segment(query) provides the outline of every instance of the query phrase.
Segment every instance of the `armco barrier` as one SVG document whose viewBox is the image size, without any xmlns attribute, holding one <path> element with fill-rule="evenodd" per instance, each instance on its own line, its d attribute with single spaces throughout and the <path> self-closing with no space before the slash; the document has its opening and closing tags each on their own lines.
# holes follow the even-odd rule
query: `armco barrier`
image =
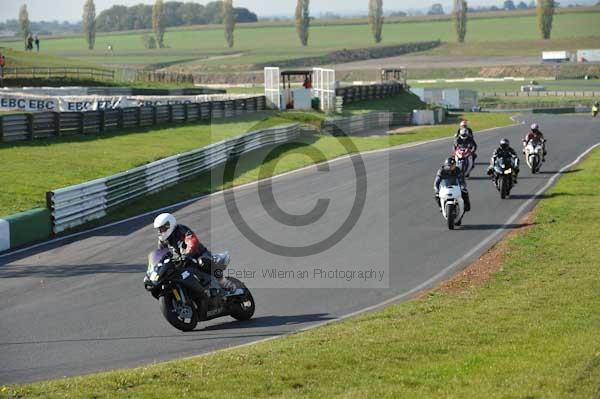
<svg viewBox="0 0 600 399">
<path fill-rule="evenodd" d="M 369 85 L 361 85 L 336 88 L 336 96 L 343 98 L 343 104 L 349 104 L 356 101 L 371 100 L 381 98 L 401 93 L 405 88 L 403 84 L 399 82 L 392 83 L 385 83 Z"/>
<path fill-rule="evenodd" d="M 322 124 L 321 128 L 323 132 L 333 135 L 348 135 L 367 134 L 374 131 L 388 129 L 400 126 L 406 126 L 411 124 L 412 113 L 377 112 L 373 112 L 347 117 L 343 117 L 326 119 Z"/>
<path fill-rule="evenodd" d="M 234 138 L 221 141 L 200 149 L 170 157 L 108 177 L 48 192 L 46 196 L 48 209 L 51 209 L 53 234 L 59 233 L 67 229 L 104 216 L 110 209 L 173 184 L 223 163 L 229 159 L 259 148 L 289 141 L 299 136 L 302 130 L 299 124 L 292 124 L 253 132 Z"/>
<path fill-rule="evenodd" d="M 52 232 L 51 225 L 51 215 L 48 209 L 40 208 L 0 218 L 0 251 L 2 251 L 32 242 L 46 239 L 50 237 Z"/>
<path fill-rule="evenodd" d="M 265 96 L 257 96 L 248 98 L 224 101 L 124 108 L 118 109 L 80 112 L 45 112 L 26 114 L 16 114 L 0 116 L 0 141 L 7 142 L 76 134 L 97 134 L 116 129 L 144 127 L 148 127 L 160 124 L 210 121 L 211 119 L 226 118 L 247 113 L 262 111 L 266 108 Z"/>
</svg>

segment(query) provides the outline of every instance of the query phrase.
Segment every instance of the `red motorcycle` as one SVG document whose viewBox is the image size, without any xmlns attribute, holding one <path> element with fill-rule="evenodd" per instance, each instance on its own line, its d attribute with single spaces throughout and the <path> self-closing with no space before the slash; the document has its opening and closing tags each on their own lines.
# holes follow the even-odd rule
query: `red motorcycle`
<svg viewBox="0 0 600 399">
<path fill-rule="evenodd" d="M 470 174 L 474 167 L 473 154 L 474 150 L 473 146 L 469 145 L 460 145 L 458 144 L 454 146 L 454 154 L 456 161 L 457 166 L 465 177 L 469 177 Z"/>
</svg>

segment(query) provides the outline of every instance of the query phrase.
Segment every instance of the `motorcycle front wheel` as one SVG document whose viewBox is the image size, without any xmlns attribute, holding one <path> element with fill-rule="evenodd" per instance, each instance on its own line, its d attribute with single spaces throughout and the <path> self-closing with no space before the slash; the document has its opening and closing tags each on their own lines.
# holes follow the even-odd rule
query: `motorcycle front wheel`
<svg viewBox="0 0 600 399">
<path fill-rule="evenodd" d="M 184 304 L 181 294 L 178 295 L 179 299 L 175 296 L 173 292 L 169 292 L 159 298 L 159 301 L 161 312 L 167 321 L 174 327 L 185 332 L 194 330 L 198 323 L 198 311 L 193 305 L 189 296 Z M 183 292 L 180 288 L 177 292 Z"/>
<path fill-rule="evenodd" d="M 456 206 L 453 204 L 447 204 L 446 207 L 447 225 L 449 230 L 453 230 L 455 225 L 456 210 Z"/>
<path fill-rule="evenodd" d="M 508 197 L 509 196 L 510 188 L 510 184 L 509 180 L 513 177 L 509 175 L 503 175 L 500 184 L 500 190 L 501 198 L 504 199 Z"/>
</svg>

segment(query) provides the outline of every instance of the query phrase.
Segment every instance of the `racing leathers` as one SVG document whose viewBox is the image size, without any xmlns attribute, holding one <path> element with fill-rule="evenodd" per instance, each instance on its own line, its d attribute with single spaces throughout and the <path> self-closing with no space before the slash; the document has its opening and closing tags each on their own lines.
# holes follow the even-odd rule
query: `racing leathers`
<svg viewBox="0 0 600 399">
<path fill-rule="evenodd" d="M 213 258 L 211 253 L 198 239 L 195 233 L 188 227 L 184 225 L 178 224 L 165 242 L 159 239 L 158 248 L 161 249 L 168 248 L 171 253 L 187 264 L 193 263 L 198 267 L 200 271 L 209 275 L 214 275 L 223 289 L 228 290 L 232 287 L 230 281 L 223 277 L 222 271 L 218 272 L 212 270 L 213 266 Z M 199 262 L 195 264 L 194 259 Z"/>
<path fill-rule="evenodd" d="M 502 148 L 500 145 L 494 152 L 491 159 L 490 165 L 488 169 L 488 175 L 493 176 L 494 174 L 494 167 L 495 163 L 498 158 L 512 158 L 513 162 L 514 182 L 516 185 L 519 172 L 519 159 L 516 152 L 512 147 L 508 146 L 507 148 Z"/>
<path fill-rule="evenodd" d="M 455 145 L 462 145 L 463 143 L 468 144 L 473 146 L 473 160 L 474 162 L 477 157 L 477 144 L 474 139 L 474 135 L 472 129 L 468 127 L 460 127 L 455 134 L 455 142 L 454 140 Z M 461 133 L 460 135 L 462 129 L 466 129 L 467 133 L 467 137 L 461 137 Z"/>
<path fill-rule="evenodd" d="M 525 148 L 529 143 L 530 142 L 541 142 L 541 143 L 543 150 L 543 156 L 542 161 L 545 161 L 545 157 L 547 154 L 546 145 L 546 141 L 542 132 L 538 129 L 530 129 L 530 130 L 527 134 L 523 140 L 523 153 L 525 153 Z"/>
</svg>

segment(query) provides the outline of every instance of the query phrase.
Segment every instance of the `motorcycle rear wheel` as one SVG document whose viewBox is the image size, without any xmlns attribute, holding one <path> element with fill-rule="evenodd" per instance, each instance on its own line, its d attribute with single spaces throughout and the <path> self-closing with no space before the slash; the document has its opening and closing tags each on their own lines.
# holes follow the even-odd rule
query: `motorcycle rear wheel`
<svg viewBox="0 0 600 399">
<path fill-rule="evenodd" d="M 244 289 L 246 293 L 245 295 L 241 297 L 238 301 L 231 305 L 230 310 L 230 315 L 237 320 L 242 321 L 246 321 L 251 319 L 255 311 L 255 302 L 252 295 L 246 286 L 239 280 L 232 277 L 227 277 L 229 281 L 235 284 L 237 289 Z"/>
</svg>

